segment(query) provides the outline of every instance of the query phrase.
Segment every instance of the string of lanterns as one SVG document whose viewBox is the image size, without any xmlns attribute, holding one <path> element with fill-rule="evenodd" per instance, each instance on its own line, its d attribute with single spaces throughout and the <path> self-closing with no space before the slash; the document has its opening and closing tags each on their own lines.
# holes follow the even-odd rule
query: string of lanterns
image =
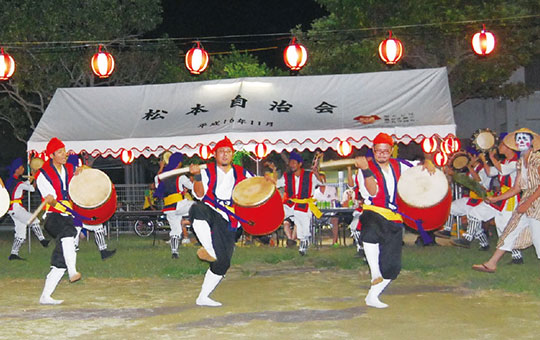
<svg viewBox="0 0 540 340">
<path fill-rule="evenodd" d="M 300 70 L 306 65 L 308 58 L 308 51 L 304 46 L 296 41 L 296 37 L 293 37 L 291 41 L 284 51 L 283 56 L 285 64 L 291 71 L 296 72 Z M 207 68 L 210 60 L 208 52 L 202 46 L 200 41 L 195 41 L 196 45 L 187 52 L 185 56 L 185 65 L 191 74 L 198 75 L 204 72 Z M 380 43 L 378 49 L 380 59 L 385 63 L 389 65 L 393 65 L 397 63 L 402 59 L 404 51 L 402 42 L 398 39 L 392 36 L 392 31 L 389 31 L 389 37 Z M 114 72 L 115 64 L 114 57 L 106 51 L 102 51 L 103 46 L 99 45 L 97 53 L 92 56 L 91 63 L 91 67 L 94 74 L 100 78 L 107 78 Z M 486 56 L 493 52 L 496 45 L 496 40 L 493 33 L 485 29 L 484 24 L 481 31 L 473 35 L 471 42 L 472 49 L 478 56 Z M 13 58 L 1 48 L 0 53 L 0 81 L 9 80 L 15 72 L 15 62 Z"/>
<path fill-rule="evenodd" d="M 442 167 L 446 165 L 448 161 L 450 156 L 455 153 L 461 149 L 461 143 L 458 138 L 453 136 L 449 136 L 443 140 L 439 144 L 436 136 L 432 136 L 424 139 L 421 143 L 422 150 L 427 154 L 433 154 L 433 159 L 436 165 Z M 441 150 L 437 152 L 439 145 Z"/>
</svg>

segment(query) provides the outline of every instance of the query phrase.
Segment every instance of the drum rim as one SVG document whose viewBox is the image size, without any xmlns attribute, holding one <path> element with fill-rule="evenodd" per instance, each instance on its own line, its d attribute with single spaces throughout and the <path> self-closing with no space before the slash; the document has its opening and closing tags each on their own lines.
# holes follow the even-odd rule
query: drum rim
<svg viewBox="0 0 540 340">
<path fill-rule="evenodd" d="M 466 165 L 465 167 L 461 168 L 455 168 L 453 162 L 459 157 L 464 157 L 468 159 L 467 165 L 471 160 L 471 157 L 465 152 L 461 151 L 456 153 L 455 153 L 450 160 L 450 164 L 454 170 L 461 170 L 466 168 L 468 166 Z"/>
<path fill-rule="evenodd" d="M 398 189 L 399 187 L 399 180 L 397 186 L 396 184 L 396 188 L 397 198 L 398 196 L 404 203 L 413 208 L 420 209 L 428 209 L 438 205 L 446 199 L 449 194 L 451 194 L 451 190 L 450 185 L 446 180 L 447 186 L 447 190 L 445 194 L 441 199 L 436 202 L 431 204 L 430 206 L 420 207 L 413 205 L 403 198 Z M 444 173 L 439 169 L 434 169 L 437 171 L 442 173 L 445 178 Z M 422 167 L 419 165 L 415 166 L 418 167 Z"/>
<path fill-rule="evenodd" d="M 10 197 L 9 193 L 6 188 L 2 187 L 0 189 L 0 217 L 4 216 L 9 210 L 10 204 Z M 7 201 L 6 199 L 7 197 Z"/>
<path fill-rule="evenodd" d="M 265 197 L 264 200 L 258 201 L 251 205 L 247 205 L 238 203 L 235 199 L 235 192 L 238 187 L 238 185 L 233 189 L 232 198 L 235 205 L 240 207 L 247 208 L 253 208 L 258 207 L 264 204 L 270 200 L 274 195 L 276 191 L 277 190 L 275 184 L 268 182 L 273 185 L 272 186 L 272 190 L 269 194 L 268 197 Z M 253 177 L 247 178 L 239 183 L 239 184 L 245 181 L 246 180 L 252 179 L 256 179 L 260 180 L 265 178 L 261 176 L 255 176 Z"/>
<path fill-rule="evenodd" d="M 110 199 L 113 189 L 113 184 L 109 177 L 106 174 L 106 173 L 98 169 L 92 168 L 87 168 L 81 173 L 84 173 L 84 171 L 88 171 L 92 170 L 99 173 L 104 175 L 108 180 L 109 185 L 109 189 L 106 198 L 97 204 L 87 205 L 89 204 L 81 204 L 77 202 L 73 199 L 72 192 L 72 188 L 71 182 L 75 179 L 81 175 L 74 176 L 71 181 L 68 189 L 68 193 L 70 198 L 72 202 L 81 208 L 88 209 L 93 209 L 98 208 L 104 205 Z"/>
</svg>

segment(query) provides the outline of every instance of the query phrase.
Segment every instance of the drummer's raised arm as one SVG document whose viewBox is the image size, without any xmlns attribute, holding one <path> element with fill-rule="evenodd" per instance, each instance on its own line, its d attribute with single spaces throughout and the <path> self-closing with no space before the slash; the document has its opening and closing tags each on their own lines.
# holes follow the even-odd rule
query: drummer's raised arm
<svg viewBox="0 0 540 340">
<path fill-rule="evenodd" d="M 190 167 L 190 171 L 194 176 L 193 188 L 193 192 L 196 198 L 201 199 L 204 197 L 205 192 L 205 188 L 202 179 L 201 169 L 200 169 L 199 165 L 195 164 L 191 164 Z"/>
<path fill-rule="evenodd" d="M 360 169 L 358 176 L 362 176 L 364 180 L 364 185 L 367 192 L 371 197 L 376 196 L 378 189 L 377 183 L 375 177 L 369 168 L 369 165 L 366 157 L 361 156 L 355 158 L 355 163 L 356 167 Z"/>
</svg>

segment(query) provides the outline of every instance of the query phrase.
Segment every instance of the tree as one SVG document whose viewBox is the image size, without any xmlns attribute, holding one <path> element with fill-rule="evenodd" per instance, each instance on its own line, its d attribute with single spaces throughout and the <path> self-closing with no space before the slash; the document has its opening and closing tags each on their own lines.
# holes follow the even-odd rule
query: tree
<svg viewBox="0 0 540 340">
<path fill-rule="evenodd" d="M 536 0 L 496 0 L 485 2 L 434 0 L 400 2 L 383 0 L 315 0 L 330 13 L 327 17 L 315 20 L 311 29 L 303 33 L 297 28 L 294 33 L 309 50 L 310 59 L 302 74 L 329 74 L 371 72 L 375 71 L 440 67 L 447 67 L 453 103 L 454 107 L 467 99 L 499 97 L 513 99 L 530 93 L 523 83 L 513 84 L 506 83 L 513 72 L 520 67 L 528 64 L 534 56 L 540 55 L 540 17 L 540 3 Z M 402 61 L 393 67 L 387 66 L 380 61 L 378 55 L 378 44 L 388 36 L 388 29 L 393 27 L 393 34 L 403 42 L 405 53 Z M 472 35 L 482 29 L 482 23 L 477 20 L 484 19 L 488 29 L 497 36 L 498 46 L 491 56 L 481 58 L 473 54 L 470 44 Z"/>
<path fill-rule="evenodd" d="M 151 51 L 134 43 L 141 35 L 154 29 L 161 21 L 161 0 L 126 1 L 122 0 L 52 0 L 44 1 L 22 0 L 12 1 L 0 0 L 3 10 L 0 14 L 3 29 L 0 33 L 0 38 L 7 52 L 13 56 L 17 65 L 16 72 L 11 80 L 0 83 L 0 121 L 10 125 L 16 139 L 25 144 L 58 87 L 72 87 L 141 84 L 154 82 L 161 74 L 160 69 L 163 60 L 174 55 L 167 43 L 153 47 Z M 97 50 L 98 42 L 105 42 L 117 61 L 118 68 L 109 80 L 96 80 L 90 68 L 90 58 Z"/>
</svg>

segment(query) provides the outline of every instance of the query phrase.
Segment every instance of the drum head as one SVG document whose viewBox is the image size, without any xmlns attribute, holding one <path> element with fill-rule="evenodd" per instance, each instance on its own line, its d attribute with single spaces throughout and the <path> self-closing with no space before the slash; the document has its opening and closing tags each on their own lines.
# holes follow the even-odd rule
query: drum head
<svg viewBox="0 0 540 340">
<path fill-rule="evenodd" d="M 69 185 L 69 195 L 73 203 L 83 208 L 95 208 L 100 206 L 108 200 L 112 191 L 112 184 L 109 178 L 105 173 L 97 169 L 89 168 L 84 170 L 78 175 L 73 177 Z"/>
<path fill-rule="evenodd" d="M 236 185 L 233 191 L 232 198 L 235 204 L 245 207 L 254 207 L 262 204 L 272 197 L 276 189 L 274 184 L 268 181 L 263 177 L 251 177 L 242 181 Z"/>
<path fill-rule="evenodd" d="M 461 170 L 466 169 L 470 161 L 470 156 L 465 153 L 461 152 L 459 153 L 455 153 L 450 162 L 451 165 L 454 170 Z"/>
<path fill-rule="evenodd" d="M 448 193 L 449 187 L 447 179 L 443 172 L 437 169 L 436 170 L 435 174 L 431 175 L 427 170 L 423 170 L 421 166 L 416 166 L 407 170 L 401 174 L 397 187 L 398 193 L 402 200 L 409 205 L 418 208 L 432 207 L 442 201 Z"/>
<path fill-rule="evenodd" d="M 0 188 L 0 217 L 4 216 L 9 209 L 10 205 L 10 196 L 8 192 L 5 188 L 1 187 Z"/>
<path fill-rule="evenodd" d="M 479 151 L 484 152 L 482 151 L 487 151 L 495 147 L 497 140 L 497 135 L 492 131 L 488 129 L 484 129 L 486 130 L 478 130 L 473 136 L 473 143 L 476 149 Z"/>
</svg>

